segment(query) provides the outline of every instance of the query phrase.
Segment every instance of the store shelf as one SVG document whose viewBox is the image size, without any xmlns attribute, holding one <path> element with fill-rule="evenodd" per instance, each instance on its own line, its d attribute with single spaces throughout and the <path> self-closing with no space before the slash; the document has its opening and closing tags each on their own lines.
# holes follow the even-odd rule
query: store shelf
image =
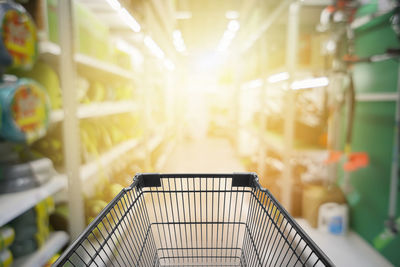
<svg viewBox="0 0 400 267">
<path fill-rule="evenodd" d="M 39 50 L 40 58 L 47 62 L 54 63 L 56 63 L 61 53 L 61 50 L 59 46 L 58 45 L 51 42 L 40 42 L 39 45 Z"/>
<path fill-rule="evenodd" d="M 49 196 L 50 196 L 59 191 L 67 186 L 67 180 L 65 175 L 57 175 L 45 184 L 37 188 L 21 192 L 0 195 L 0 226 L 2 226 L 23 213 L 29 209 L 33 207 L 39 202 Z"/>
<path fill-rule="evenodd" d="M 140 144 L 140 141 L 136 139 L 131 139 L 133 140 L 126 141 L 119 144 L 113 148 L 109 151 L 105 153 L 97 160 L 86 164 L 81 167 L 80 172 L 80 176 L 83 181 L 87 180 L 89 178 L 94 175 L 98 172 L 100 166 L 107 166 L 119 157 L 125 153 L 131 150 L 136 147 Z"/>
<path fill-rule="evenodd" d="M 43 247 L 42 247 L 37 251 L 21 258 L 16 259 L 13 266 L 18 267 L 33 267 L 42 266 L 56 254 L 60 250 L 68 243 L 69 237 L 67 233 L 62 231 L 56 231 L 58 232 L 51 233 L 49 238 L 46 242 Z"/>
<path fill-rule="evenodd" d="M 54 123 L 62 121 L 64 118 L 64 114 L 63 110 L 53 110 L 52 112 L 51 110 L 50 117 L 50 123 Z"/>
<path fill-rule="evenodd" d="M 130 80 L 134 80 L 133 72 L 129 71 L 117 66 L 110 63 L 99 60 L 86 55 L 80 54 L 75 54 L 75 60 L 78 65 L 78 72 L 89 74 L 93 74 L 93 76 L 98 77 L 102 75 L 112 75 L 116 77 Z"/>
<path fill-rule="evenodd" d="M 135 77 L 132 72 L 108 62 L 102 61 L 86 55 L 82 54 L 76 54 L 74 59 L 77 64 L 78 71 L 83 73 L 86 75 L 98 78 L 104 77 L 104 75 L 109 76 L 113 76 L 118 78 L 122 78 L 126 80 L 135 80 Z M 46 61 L 54 63 L 58 61 L 61 51 L 60 46 L 51 42 L 45 41 L 39 43 L 39 49 L 40 57 Z"/>
<path fill-rule="evenodd" d="M 304 157 L 304 156 L 318 160 L 325 160 L 328 155 L 328 150 L 314 146 L 306 146 L 299 142 L 295 142 L 294 147 L 290 154 L 295 157 Z M 266 149 L 271 149 L 282 156 L 285 152 L 285 146 L 283 137 L 277 134 L 269 132 L 264 132 L 264 142 L 268 148 Z"/>
<path fill-rule="evenodd" d="M 113 102 L 110 101 L 106 102 L 96 103 L 85 105 L 80 105 L 77 112 L 78 119 L 106 116 L 111 115 L 131 112 L 136 110 L 137 106 L 135 102 L 131 101 L 119 101 Z M 64 116 L 63 110 L 55 110 L 51 112 L 50 119 L 52 123 L 58 122 L 63 120 Z"/>
<path fill-rule="evenodd" d="M 81 105 L 78 110 L 78 118 L 83 119 L 83 118 L 87 118 L 105 116 L 123 113 L 131 112 L 135 110 L 137 106 L 134 102 L 130 101 L 119 101 L 117 102 L 107 102 L 97 103 L 86 105 Z"/>
<path fill-rule="evenodd" d="M 355 266 L 353 267 L 375 266 L 388 267 L 393 266 L 384 258 L 370 245 L 355 232 L 351 231 L 346 236 L 340 236 L 324 233 L 311 227 L 306 220 L 298 218 L 296 221 L 319 247 L 323 250 L 336 266 Z"/>
</svg>

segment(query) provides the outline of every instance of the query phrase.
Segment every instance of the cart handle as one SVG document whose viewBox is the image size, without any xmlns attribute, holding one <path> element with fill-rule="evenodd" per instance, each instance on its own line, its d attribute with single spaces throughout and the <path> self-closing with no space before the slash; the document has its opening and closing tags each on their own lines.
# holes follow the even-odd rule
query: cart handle
<svg viewBox="0 0 400 267">
<path fill-rule="evenodd" d="M 215 174 L 208 174 L 202 173 L 197 174 L 193 173 L 189 174 L 185 173 L 173 174 L 147 173 L 142 173 L 135 176 L 134 181 L 137 181 L 137 186 L 141 188 L 146 187 L 157 187 L 161 186 L 161 178 L 232 178 L 232 186 L 237 187 L 256 187 L 258 184 L 258 177 L 256 173 L 246 172 L 235 172 L 237 173 L 223 174 L 225 173 Z"/>
</svg>

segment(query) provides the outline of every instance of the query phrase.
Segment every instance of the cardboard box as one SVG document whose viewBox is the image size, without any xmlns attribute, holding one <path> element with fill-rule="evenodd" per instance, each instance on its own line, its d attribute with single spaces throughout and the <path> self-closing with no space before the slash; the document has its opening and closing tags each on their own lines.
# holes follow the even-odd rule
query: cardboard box
<svg viewBox="0 0 400 267">
<path fill-rule="evenodd" d="M 335 186 L 326 187 L 321 185 L 306 185 L 303 192 L 302 203 L 302 217 L 306 219 L 312 227 L 316 228 L 318 223 L 318 210 L 321 205 L 328 202 L 333 202 L 341 204 L 346 203 L 345 197 L 343 193 L 339 187 Z"/>
</svg>

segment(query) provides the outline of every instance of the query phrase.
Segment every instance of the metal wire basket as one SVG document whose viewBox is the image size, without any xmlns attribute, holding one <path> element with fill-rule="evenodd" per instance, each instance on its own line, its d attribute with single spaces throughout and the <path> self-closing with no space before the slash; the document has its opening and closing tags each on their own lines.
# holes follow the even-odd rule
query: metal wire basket
<svg viewBox="0 0 400 267">
<path fill-rule="evenodd" d="M 334 266 L 330 260 L 299 226 L 268 191 L 260 186 L 257 175 L 253 173 L 236 173 L 234 174 L 137 174 L 132 185 L 121 192 L 115 198 L 98 216 L 81 235 L 61 256 L 54 266 Z"/>
</svg>

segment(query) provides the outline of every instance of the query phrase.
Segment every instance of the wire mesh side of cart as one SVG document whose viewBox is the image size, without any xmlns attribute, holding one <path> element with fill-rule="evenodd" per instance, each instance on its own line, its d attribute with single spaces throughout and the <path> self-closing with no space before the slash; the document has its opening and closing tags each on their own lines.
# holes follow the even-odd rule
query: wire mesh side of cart
<svg viewBox="0 0 400 267">
<path fill-rule="evenodd" d="M 56 266 L 232 266 L 332 266 L 332 263 L 279 204 L 269 192 L 260 187 L 256 174 L 140 174 L 136 176 L 132 185 L 120 193 L 101 213 L 84 232 L 64 253 L 56 263 Z"/>
</svg>

